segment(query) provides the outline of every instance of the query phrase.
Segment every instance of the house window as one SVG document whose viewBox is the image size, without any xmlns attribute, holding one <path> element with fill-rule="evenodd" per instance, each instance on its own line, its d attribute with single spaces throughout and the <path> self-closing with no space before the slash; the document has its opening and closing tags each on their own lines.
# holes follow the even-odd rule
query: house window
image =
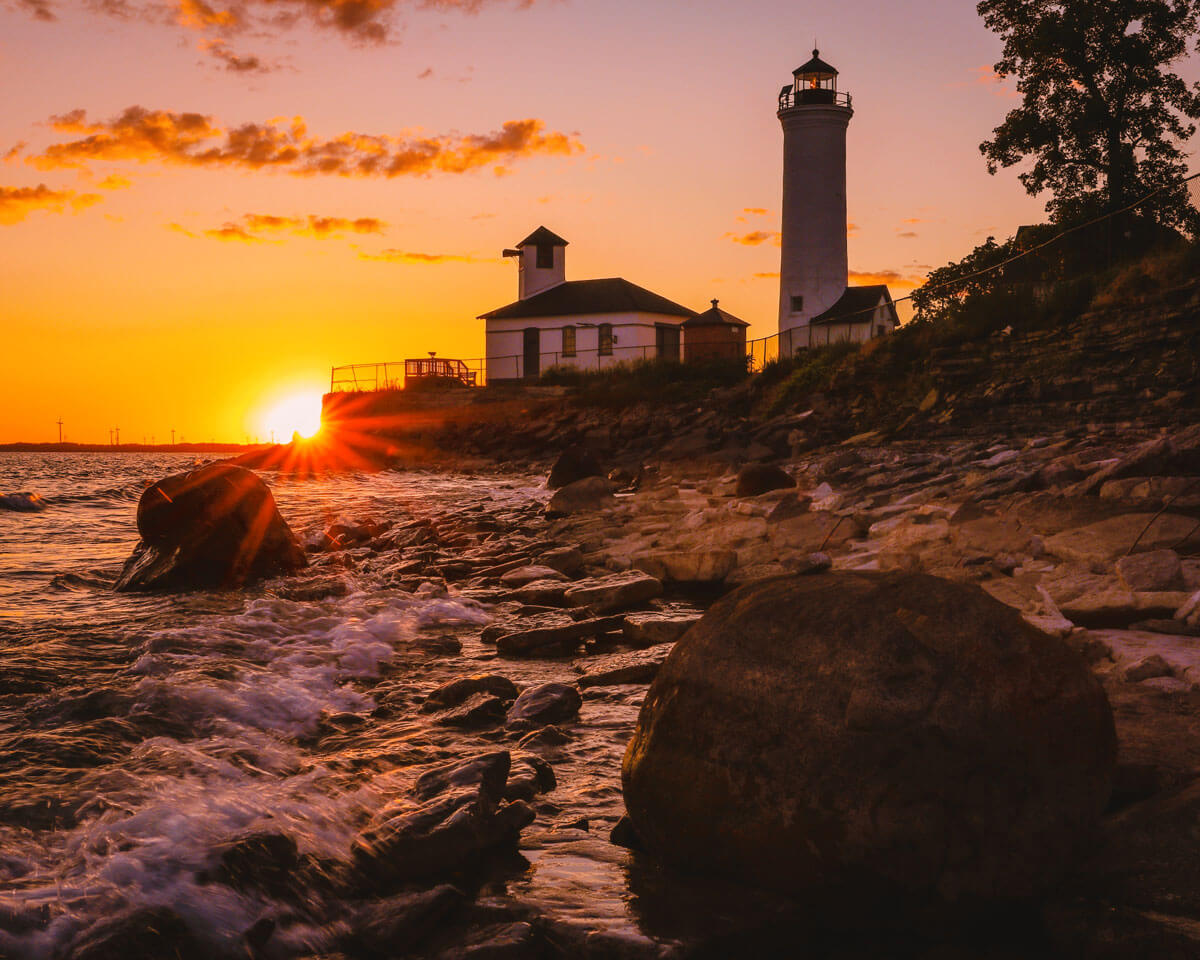
<svg viewBox="0 0 1200 960">
<path fill-rule="evenodd" d="M 601 324 L 598 326 L 599 348 L 598 352 L 600 356 L 611 356 L 613 353 L 613 328 L 611 324 Z"/>
<path fill-rule="evenodd" d="M 564 357 L 576 357 L 576 326 L 566 326 L 562 328 L 562 353 Z"/>
<path fill-rule="evenodd" d="M 804 298 L 800 295 L 791 295 L 791 312 L 801 312 L 804 308 Z"/>
<path fill-rule="evenodd" d="M 539 269 L 552 269 L 554 266 L 554 246 L 551 244 L 540 244 L 537 246 L 536 267 Z"/>
</svg>

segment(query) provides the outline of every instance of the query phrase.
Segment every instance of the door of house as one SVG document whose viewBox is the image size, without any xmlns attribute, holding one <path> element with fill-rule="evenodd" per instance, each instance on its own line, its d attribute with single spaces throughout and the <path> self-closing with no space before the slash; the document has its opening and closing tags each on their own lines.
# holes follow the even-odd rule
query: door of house
<svg viewBox="0 0 1200 960">
<path fill-rule="evenodd" d="M 540 328 L 524 328 L 523 353 L 524 357 L 523 374 L 524 378 L 536 378 L 540 376 Z"/>
<path fill-rule="evenodd" d="M 657 324 L 656 329 L 656 354 L 659 360 L 676 362 L 680 361 L 680 326 L 668 324 Z"/>
</svg>

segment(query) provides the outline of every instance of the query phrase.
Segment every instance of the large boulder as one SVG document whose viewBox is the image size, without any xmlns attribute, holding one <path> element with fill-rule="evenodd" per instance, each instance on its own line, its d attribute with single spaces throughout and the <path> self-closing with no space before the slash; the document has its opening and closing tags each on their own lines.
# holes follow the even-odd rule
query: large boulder
<svg viewBox="0 0 1200 960">
<path fill-rule="evenodd" d="M 600 510 L 615 501 L 611 482 L 601 477 L 589 477 L 564 486 L 552 496 L 546 507 L 546 515 L 553 517 Z"/>
<path fill-rule="evenodd" d="M 744 466 L 739 472 L 736 479 L 736 497 L 751 497 L 779 489 L 795 488 L 796 481 L 789 473 L 775 465 L 755 463 Z"/>
<path fill-rule="evenodd" d="M 547 480 L 547 488 L 558 489 L 580 480 L 590 477 L 604 477 L 604 472 L 593 453 L 584 446 L 577 445 L 569 447 L 562 452 L 552 467 Z"/>
<path fill-rule="evenodd" d="M 294 571 L 307 566 L 302 547 L 278 511 L 269 488 L 254 472 L 229 464 L 218 463 L 162 479 L 145 490 L 137 507 L 137 525 L 141 538 L 124 567 L 116 584 L 117 591 L 239 587 L 258 579 Z"/>
<path fill-rule="evenodd" d="M 913 905 L 1022 899 L 1053 888 L 1092 842 L 1111 789 L 1116 747 L 1111 707 L 1079 655 L 976 587 L 919 574 L 847 572 L 759 581 L 725 596 L 678 642 L 648 692 L 621 770 L 627 811 L 649 851 L 686 868 L 736 876 L 792 894 L 825 911 L 848 906 L 855 918 L 893 916 Z"/>
</svg>

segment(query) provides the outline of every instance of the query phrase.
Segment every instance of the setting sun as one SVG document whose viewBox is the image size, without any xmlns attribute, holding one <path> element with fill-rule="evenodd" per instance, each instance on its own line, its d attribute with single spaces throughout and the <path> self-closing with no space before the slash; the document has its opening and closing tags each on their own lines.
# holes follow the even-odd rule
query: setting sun
<svg viewBox="0 0 1200 960">
<path fill-rule="evenodd" d="M 261 419 L 262 429 L 275 442 L 288 442 L 295 433 L 299 433 L 302 438 L 314 437 L 321 430 L 321 413 L 322 399 L 320 394 L 306 391 L 289 394 L 278 401 L 268 408 Z"/>
</svg>

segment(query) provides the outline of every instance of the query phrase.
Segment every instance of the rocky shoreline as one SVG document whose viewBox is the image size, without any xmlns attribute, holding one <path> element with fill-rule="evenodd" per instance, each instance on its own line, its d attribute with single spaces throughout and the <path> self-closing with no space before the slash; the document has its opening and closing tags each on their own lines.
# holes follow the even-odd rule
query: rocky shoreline
<svg viewBox="0 0 1200 960">
<path fill-rule="evenodd" d="M 1139 437 L 1066 430 L 1020 440 L 887 441 L 873 433 L 736 468 L 722 456 L 637 463 L 576 450 L 555 473 L 555 491 L 513 507 L 474 502 L 438 515 L 354 518 L 309 536 L 307 569 L 270 587 L 278 596 L 304 602 L 347 593 L 352 576 L 370 574 L 397 596 L 470 603 L 487 612 L 478 623 L 415 639 L 405 656 L 430 667 L 363 687 L 377 705 L 371 715 L 328 716 L 318 737 L 323 750 L 352 748 L 365 730 L 433 730 L 440 749 L 366 761 L 362 769 L 391 799 L 364 817 L 348 862 L 299 858 L 285 836 L 255 835 L 233 843 L 214 882 L 277 887 L 280 898 L 327 931 L 325 956 L 504 957 L 714 957 L 804 949 L 833 959 L 890 951 L 912 957 L 1126 957 L 1200 955 L 1200 883 L 1194 825 L 1200 803 L 1200 481 L 1200 427 Z M 741 586 L 797 576 L 811 581 L 879 571 L 891 576 L 926 575 L 979 589 L 1074 650 L 1103 687 L 1116 729 L 1116 763 L 1099 837 L 1049 891 L 965 922 L 949 914 L 906 914 L 904 923 L 827 930 L 807 905 L 781 893 L 678 871 L 646 852 L 634 826 L 621 816 L 620 757 L 647 693 L 680 637 L 720 598 Z M 131 915 L 87 935 L 71 956 L 106 957 L 154 929 L 168 931 L 151 945 L 202 950 L 171 917 Z M 567 885 L 615 874 L 633 908 L 598 901 L 582 914 L 565 909 L 535 879 L 539 870 Z M 244 935 L 254 956 L 290 955 L 286 915 Z M 798 430 L 796 418 L 769 430 Z"/>
</svg>

